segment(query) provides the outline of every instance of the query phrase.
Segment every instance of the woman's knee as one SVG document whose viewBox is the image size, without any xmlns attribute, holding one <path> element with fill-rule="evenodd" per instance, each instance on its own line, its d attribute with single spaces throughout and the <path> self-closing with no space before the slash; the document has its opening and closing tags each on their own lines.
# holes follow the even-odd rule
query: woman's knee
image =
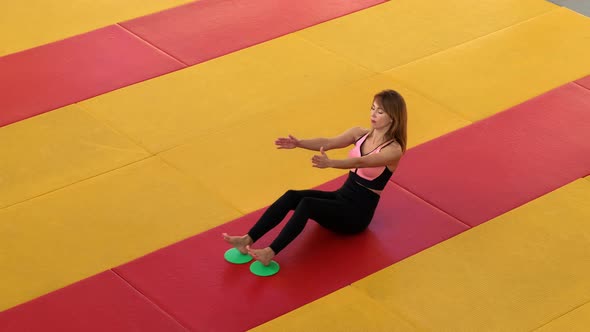
<svg viewBox="0 0 590 332">
<path fill-rule="evenodd" d="M 281 198 L 287 200 L 293 200 L 299 202 L 301 199 L 301 195 L 295 190 L 287 190 L 282 196 Z"/>
<path fill-rule="evenodd" d="M 300 200 L 298 205 L 297 206 L 296 210 L 302 212 L 300 213 L 304 213 L 309 214 L 314 204 L 314 200 L 313 198 L 305 197 Z"/>
<path fill-rule="evenodd" d="M 301 200 L 301 195 L 295 190 L 288 190 L 279 198 L 275 204 L 278 203 L 282 205 L 287 205 L 291 210 L 298 206 L 298 205 Z"/>
</svg>

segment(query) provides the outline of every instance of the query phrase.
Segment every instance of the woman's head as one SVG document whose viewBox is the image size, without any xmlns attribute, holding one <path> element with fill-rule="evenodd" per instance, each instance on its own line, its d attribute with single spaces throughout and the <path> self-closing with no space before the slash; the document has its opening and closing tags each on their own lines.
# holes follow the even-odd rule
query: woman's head
<svg viewBox="0 0 590 332">
<path fill-rule="evenodd" d="M 393 90 L 384 90 L 374 96 L 374 99 L 372 109 L 372 120 L 375 115 L 375 122 L 372 123 L 378 126 L 381 122 L 387 129 L 385 135 L 385 140 L 396 140 L 404 152 L 406 151 L 407 137 L 407 113 L 405 101 L 399 93 Z"/>
</svg>

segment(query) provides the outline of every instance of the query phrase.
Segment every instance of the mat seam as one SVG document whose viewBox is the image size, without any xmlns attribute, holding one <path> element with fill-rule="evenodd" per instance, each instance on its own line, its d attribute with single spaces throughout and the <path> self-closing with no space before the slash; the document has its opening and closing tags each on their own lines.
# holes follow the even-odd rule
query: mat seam
<svg viewBox="0 0 590 332">
<path fill-rule="evenodd" d="M 187 331 L 192 331 L 192 330 L 188 328 L 183 324 L 175 317 L 155 302 L 155 300 L 149 297 L 145 294 L 142 292 L 116 271 L 115 272 L 115 268 L 111 268 L 110 271 L 118 277 L 131 288 L 134 290 L 143 297 L 150 303 L 155 307 L 157 308 L 163 313 L 182 327 Z"/>
<path fill-rule="evenodd" d="M 476 120 L 470 119 L 465 117 L 465 115 L 456 110 L 452 107 L 451 107 L 431 96 L 426 94 L 412 85 L 405 82 L 399 79 L 393 75 L 386 73 L 381 73 L 381 75 L 385 75 L 391 77 L 393 81 L 397 82 L 402 85 L 409 90 L 419 95 L 425 99 L 441 107 L 446 111 L 456 116 L 460 119 L 466 121 L 470 123 L 469 125 L 473 124 L 484 119 Z M 457 128 L 457 129 L 436 137 L 430 140 L 432 140 L 453 132 L 461 128 Z M 421 144 L 426 143 L 425 141 Z"/>
<path fill-rule="evenodd" d="M 308 44 L 325 52 L 333 55 L 337 58 L 341 60 L 341 61 L 350 65 L 356 66 L 361 68 L 369 72 L 374 75 L 380 74 L 380 72 L 374 70 L 366 67 L 365 66 L 354 61 L 345 56 L 334 51 L 317 44 L 300 35 L 296 32 L 293 32 L 293 37 L 297 38 Z"/>
<path fill-rule="evenodd" d="M 298 32 L 304 30 L 304 28 L 293 33 L 293 35 L 299 38 L 315 47 L 320 49 L 326 52 L 334 55 L 343 60 L 343 62 L 357 66 L 370 72 L 376 74 L 382 74 L 385 72 L 376 71 L 367 67 L 364 65 L 359 63 L 345 55 L 339 53 L 324 46 L 314 42 L 314 41 L 307 38 Z M 309 28 L 314 26 L 310 26 Z"/>
<path fill-rule="evenodd" d="M 217 198 L 222 202 L 226 204 L 237 211 L 237 212 L 243 216 L 251 213 L 255 211 L 253 211 L 246 213 L 236 206 L 230 202 L 216 190 L 214 190 L 207 186 L 197 178 L 185 172 L 179 168 L 175 165 L 166 160 L 158 154 L 153 157 L 157 158 L 165 164 L 188 178 L 192 181 L 215 194 L 216 198 Z M 238 219 L 235 218 L 231 220 Z"/>
<path fill-rule="evenodd" d="M 440 53 L 443 53 L 461 46 L 503 31 L 522 24 L 553 12 L 553 11 L 560 10 L 561 7 L 556 6 L 556 8 L 550 9 L 544 12 L 520 21 L 517 21 L 510 25 L 504 27 L 484 34 L 476 37 L 472 39 L 468 39 L 457 44 L 454 44 L 439 50 L 432 53 L 427 54 L 420 57 L 407 62 L 396 65 L 392 67 L 381 70 L 378 70 L 375 72 L 384 74 L 395 69 L 406 66 L 408 65 L 436 55 Z M 301 29 L 294 32 L 296 34 L 300 37 L 317 46 L 323 48 L 325 48 L 324 46 L 318 44 L 311 39 L 299 34 L 298 32 L 305 29 Z M 345 56 L 344 57 L 351 62 L 360 66 L 356 61 Z M 334 51 L 327 48 L 325 49 L 337 54 L 335 51 Z M 372 71 L 376 71 L 371 69 L 370 69 Z M 314 26 L 310 26 L 309 28 Z"/>
<path fill-rule="evenodd" d="M 401 80 L 394 75 L 390 73 L 381 73 L 388 76 L 393 78 L 391 79 L 398 82 L 408 89 L 418 94 L 423 97 L 427 100 L 436 104 L 442 107 L 450 113 L 458 117 L 463 120 L 468 121 L 471 125 L 477 122 L 488 118 L 498 113 L 503 112 L 501 111 L 497 112 L 480 119 L 472 119 L 467 117 L 455 108 L 448 105 L 444 102 L 440 101 L 436 98 L 430 95 L 411 84 L 403 80 Z"/>
<path fill-rule="evenodd" d="M 442 53 L 448 52 L 460 47 L 466 44 L 469 44 L 496 34 L 504 32 L 506 30 L 519 26 L 528 22 L 550 14 L 556 11 L 561 10 L 561 7 L 557 7 L 537 15 L 521 21 L 518 21 L 513 24 L 477 37 L 472 39 L 467 40 L 458 44 L 453 45 L 444 49 L 427 55 L 422 57 L 400 65 L 393 67 L 382 72 L 384 73 L 392 71 L 401 67 L 404 67 L 409 65 L 415 63 Z"/>
<path fill-rule="evenodd" d="M 136 160 L 110 169 L 91 176 L 80 179 L 70 183 L 50 190 L 30 197 L 0 208 L 0 210 L 24 203 L 26 202 L 66 188 L 73 185 L 84 182 L 90 179 L 101 176 L 106 174 L 132 165 L 136 163 L 144 161 L 150 158 L 155 157 L 155 154 L 151 152 L 146 148 L 124 133 L 120 131 L 109 122 L 107 120 L 100 118 L 88 111 L 81 105 L 76 103 L 70 105 L 76 105 L 80 110 L 93 119 L 97 121 L 121 136 L 126 138 L 129 140 L 142 150 L 148 154 L 148 156 Z"/>
<path fill-rule="evenodd" d="M 577 306 L 575 306 L 571 309 L 567 311 L 562 314 L 557 316 L 543 324 L 537 327 L 530 331 L 536 331 L 545 326 L 555 321 L 584 306 L 587 304 L 590 304 L 590 300 L 587 301 Z"/>
<path fill-rule="evenodd" d="M 391 305 L 393 308 L 380 301 L 376 298 L 370 295 L 366 289 L 360 287 L 355 284 L 370 276 L 368 276 L 358 280 L 354 283 L 348 286 L 352 288 L 361 293 L 378 305 L 383 309 L 388 312 L 398 316 L 411 325 L 419 331 L 424 331 L 424 328 L 418 323 L 409 317 L 402 311 L 393 303 Z M 384 268 L 388 268 L 398 263 L 397 261 L 396 263 L 390 265 Z M 372 274 L 377 274 L 384 269 L 377 271 Z M 408 258 L 412 256 L 406 257 Z"/>
<path fill-rule="evenodd" d="M 81 179 L 60 187 L 56 188 L 50 190 L 34 196 L 30 197 L 26 199 L 0 208 L 0 211 L 17 205 L 22 204 L 27 202 L 53 193 L 59 191 L 63 190 L 71 186 L 85 182 L 98 177 L 102 176 L 106 174 L 132 165 L 149 159 L 155 156 L 151 155 L 144 158 L 139 159 L 129 163 L 124 164 L 115 168 L 101 172 L 92 176 Z"/>
<path fill-rule="evenodd" d="M 219 55 L 209 59 L 192 64 L 185 63 L 185 62 L 171 54 L 165 51 L 156 45 L 146 39 L 135 33 L 131 30 L 122 25 L 125 22 L 115 23 L 120 27 L 144 42 L 163 53 L 186 66 L 184 67 L 190 67 L 219 58 L 255 46 L 289 35 L 297 33 L 299 31 L 315 26 L 352 14 L 365 10 L 372 7 L 378 6 L 390 1 L 391 0 L 385 0 L 380 3 L 378 3 L 368 7 L 363 7 L 351 12 L 346 13 L 335 17 L 331 17 L 326 20 L 300 27 L 294 26 L 292 22 L 287 23 L 291 31 L 287 32 L 271 38 L 256 42 L 250 45 L 237 49 L 228 52 L 222 55 Z M 160 13 L 158 12 L 153 14 Z"/>
<path fill-rule="evenodd" d="M 358 63 L 344 55 L 337 53 L 334 51 L 316 43 L 300 34 L 299 32 L 309 28 L 312 28 L 347 16 L 353 14 L 359 13 L 365 10 L 379 6 L 390 2 L 390 0 L 386 0 L 382 2 L 375 4 L 371 6 L 362 8 L 339 16 L 333 17 L 327 20 L 322 21 L 318 23 L 309 25 L 298 29 L 294 28 L 289 21 L 289 26 L 294 29 L 290 34 L 291 34 L 316 47 L 336 56 L 340 58 L 345 62 L 354 65 L 358 66 L 372 73 L 379 74 L 380 72 L 366 67 L 363 65 Z"/>
<path fill-rule="evenodd" d="M 571 82 L 587 90 L 590 90 L 590 87 L 587 87 L 581 84 L 576 81 L 573 81 Z"/>
<path fill-rule="evenodd" d="M 152 48 L 153 48 L 173 59 L 181 64 L 186 68 L 191 66 L 180 59 L 165 51 L 160 48 L 146 39 L 135 33 L 129 29 L 123 26 L 122 23 L 116 23 L 115 25 L 119 27 L 131 35 L 135 37 Z"/>
<path fill-rule="evenodd" d="M 431 206 L 437 210 L 454 219 L 458 222 L 468 227 L 468 230 L 476 226 L 474 226 L 470 225 L 457 217 L 454 216 L 448 212 L 444 210 L 432 202 L 420 196 L 416 193 L 412 191 L 395 180 L 391 181 L 396 184 L 398 186 L 405 191 L 406 191 L 420 200 Z"/>
<path fill-rule="evenodd" d="M 155 157 L 156 153 L 150 151 L 147 147 L 143 145 L 138 141 L 117 127 L 112 123 L 108 120 L 99 116 L 88 110 L 80 103 L 74 104 L 81 109 L 80 110 L 89 116 L 110 129 L 119 135 L 127 139 L 140 148 L 150 155 Z"/>
</svg>

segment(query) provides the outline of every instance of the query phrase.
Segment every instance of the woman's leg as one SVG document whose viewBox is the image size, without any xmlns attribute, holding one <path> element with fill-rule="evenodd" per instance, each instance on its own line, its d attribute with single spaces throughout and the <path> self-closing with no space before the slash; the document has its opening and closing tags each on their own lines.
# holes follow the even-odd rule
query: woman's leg
<svg viewBox="0 0 590 332">
<path fill-rule="evenodd" d="M 242 236 L 231 236 L 225 233 L 223 235 L 225 241 L 231 244 L 241 252 L 245 254 L 248 252 L 246 247 L 256 241 L 282 221 L 289 211 L 295 210 L 301 200 L 306 197 L 314 197 L 328 199 L 336 199 L 336 194 L 333 192 L 328 192 L 313 190 L 303 190 L 301 191 L 289 190 L 266 210 L 262 216 L 246 235 Z"/>
<path fill-rule="evenodd" d="M 333 199 L 329 200 L 325 199 L 308 197 L 301 200 L 293 215 L 277 237 L 269 247 L 276 255 L 290 243 L 303 231 L 308 219 L 312 219 L 324 227 L 336 232 L 350 234 L 359 232 L 365 229 L 369 224 L 372 214 L 366 213 L 366 216 L 359 212 L 359 208 L 349 202 L 338 199 Z"/>
<path fill-rule="evenodd" d="M 257 222 L 250 230 L 248 234 L 252 240 L 254 242 L 280 223 L 291 210 L 296 210 L 303 199 L 314 198 L 328 200 L 334 200 L 337 198 L 336 193 L 313 190 L 303 190 L 301 191 L 289 190 L 268 208 Z"/>
</svg>

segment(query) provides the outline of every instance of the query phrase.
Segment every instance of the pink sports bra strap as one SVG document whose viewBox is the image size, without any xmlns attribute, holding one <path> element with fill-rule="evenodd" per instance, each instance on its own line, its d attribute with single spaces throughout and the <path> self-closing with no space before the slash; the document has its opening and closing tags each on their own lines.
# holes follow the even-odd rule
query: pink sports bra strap
<svg viewBox="0 0 590 332">
<path fill-rule="evenodd" d="M 381 145 L 377 147 L 378 148 L 374 150 L 378 152 L 381 150 L 381 149 L 394 142 L 395 140 L 393 139 L 388 141 L 387 141 Z"/>
</svg>

